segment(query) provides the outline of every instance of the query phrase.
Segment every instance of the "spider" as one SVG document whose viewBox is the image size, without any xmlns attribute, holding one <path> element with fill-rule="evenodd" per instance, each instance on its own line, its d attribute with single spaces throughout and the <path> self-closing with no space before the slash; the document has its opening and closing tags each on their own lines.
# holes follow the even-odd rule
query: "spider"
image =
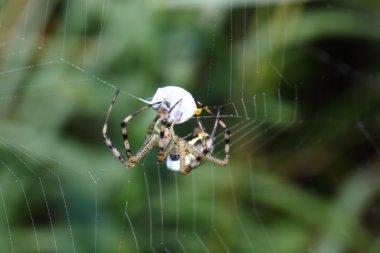
<svg viewBox="0 0 380 253">
<path fill-rule="evenodd" d="M 111 111 L 114 104 L 119 93 L 118 89 L 113 98 L 108 110 L 102 132 L 102 136 L 105 143 L 121 163 L 129 167 L 135 167 L 138 162 L 156 145 L 158 144 L 157 161 L 162 162 L 166 159 L 168 169 L 179 172 L 184 176 L 200 165 L 203 161 L 207 160 L 219 166 L 224 166 L 228 164 L 229 156 L 230 130 L 223 121 L 219 119 L 219 111 L 218 111 L 211 136 L 205 131 L 198 117 L 203 108 L 207 113 L 216 116 L 209 108 L 198 101 L 194 100 L 199 107 L 193 112 L 193 116 L 197 118 L 198 127 L 195 127 L 192 135 L 182 138 L 175 134 L 173 127 L 182 116 L 182 113 L 171 121 L 170 120 L 173 110 L 182 102 L 182 98 L 172 105 L 165 98 L 163 101 L 153 102 L 145 106 L 124 118 L 121 123 L 121 130 L 124 142 L 126 157 L 122 155 L 112 143 L 107 134 L 108 122 Z M 158 114 L 149 126 L 147 132 L 147 136 L 143 144 L 134 156 L 133 155 L 128 141 L 127 124 L 137 115 L 152 107 L 157 109 Z M 219 159 L 210 155 L 215 145 L 215 131 L 219 124 L 224 130 L 224 137 L 225 141 L 224 152 L 224 159 Z M 182 90 L 182 88 L 174 87 Z"/>
</svg>

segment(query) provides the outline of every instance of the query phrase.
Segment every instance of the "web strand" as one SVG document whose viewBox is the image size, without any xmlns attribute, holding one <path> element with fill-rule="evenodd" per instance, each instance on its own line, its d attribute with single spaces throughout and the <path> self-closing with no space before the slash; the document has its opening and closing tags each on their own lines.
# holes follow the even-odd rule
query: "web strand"
<svg viewBox="0 0 380 253">
<path fill-rule="evenodd" d="M 5 218 L 7 226 L 9 239 L 11 251 L 13 253 L 14 251 L 13 240 L 10 225 L 7 210 L 4 197 L 2 188 L 0 186 L 0 194 L 3 206 L 4 214 L 5 214 Z"/>
<path fill-rule="evenodd" d="M 366 198 L 355 203 L 361 211 L 360 217 L 372 218 L 377 206 L 371 202 L 374 198 L 366 187 L 358 187 L 349 180 L 354 172 L 356 178 L 375 174 L 377 159 L 380 154 L 377 88 L 380 76 L 371 56 L 376 59 L 378 50 L 370 50 L 367 42 L 376 42 L 379 18 L 364 6 L 360 10 L 328 0 L 323 6 L 293 1 L 171 1 L 168 5 L 145 5 L 143 2 L 119 1 L 119 4 L 104 0 L 58 1 L 24 1 L 19 14 L 13 11 L 17 3 L 0 0 L 0 210 L 3 227 L 1 240 L 3 251 L 16 252 L 30 249 L 37 252 L 59 252 L 65 249 L 74 252 L 90 249 L 100 252 L 105 245 L 118 252 L 277 252 L 288 245 L 318 252 L 313 243 L 331 245 L 323 236 L 317 240 L 306 229 L 311 227 L 322 234 L 325 229 L 317 213 L 311 218 L 301 210 L 309 210 L 302 202 L 327 213 L 335 210 L 332 206 L 348 206 L 342 199 L 367 189 Z M 220 108 L 220 117 L 231 130 L 230 163 L 222 169 L 207 161 L 185 178 L 166 169 L 165 163 L 156 163 L 154 148 L 133 170 L 122 166 L 110 156 L 100 138 L 100 125 L 108 102 L 117 88 L 128 98 L 116 108 L 110 135 L 115 136 L 115 146 L 122 146 L 118 115 L 128 115 L 138 103 L 150 103 L 143 98 L 151 97 L 159 86 L 174 85 L 183 86 L 215 112 Z M 356 217 L 348 217 L 352 224 L 359 224 L 355 231 L 338 219 L 334 228 L 343 228 L 352 243 L 339 242 L 346 250 L 355 252 L 356 238 L 363 238 L 361 246 L 377 250 L 366 242 L 375 240 L 370 233 L 360 233 L 370 227 Z M 129 124 L 131 146 L 146 138 L 147 122 L 152 120 L 148 112 Z M 222 158 L 224 154 L 224 131 L 218 126 L 214 150 L 207 155 Z M 192 119 L 172 129 L 180 138 L 192 132 L 197 120 Z M 215 120 L 215 115 L 203 115 L 199 117 L 207 132 Z M 327 173 L 335 185 L 326 180 L 323 190 L 318 181 Z M 301 199 L 298 207 L 290 206 L 292 199 Z M 286 233 L 279 228 L 286 219 Z M 283 197 L 271 196 L 280 189 Z M 360 45 L 360 55 L 352 45 Z M 312 24 L 317 19 L 321 27 Z"/>
</svg>

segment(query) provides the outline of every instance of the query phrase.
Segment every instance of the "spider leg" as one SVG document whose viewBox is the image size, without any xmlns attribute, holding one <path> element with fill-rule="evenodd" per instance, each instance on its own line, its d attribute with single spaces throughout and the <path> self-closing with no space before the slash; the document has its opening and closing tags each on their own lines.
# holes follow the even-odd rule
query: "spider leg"
<svg viewBox="0 0 380 253">
<path fill-rule="evenodd" d="M 155 128 L 156 125 L 160 117 L 160 115 L 157 115 L 154 120 L 153 120 L 151 124 L 148 128 L 147 133 L 148 136 L 150 136 Z"/>
<path fill-rule="evenodd" d="M 196 158 L 189 166 L 191 167 L 191 170 L 195 168 L 201 164 L 199 163 L 203 160 L 206 160 L 211 162 L 217 165 L 222 167 L 226 165 L 224 160 L 222 159 L 216 158 L 210 155 L 209 153 L 206 155 L 203 154 L 202 150 L 196 149 L 192 146 L 187 143 L 185 143 L 185 145 L 186 151 L 187 151 L 195 157 L 201 157 L 199 161 L 198 162 Z"/>
<path fill-rule="evenodd" d="M 171 140 L 167 146 L 167 147 L 164 151 L 164 156 L 165 158 L 170 154 L 172 150 L 175 145 L 179 145 L 178 143 L 179 139 L 178 137 L 174 135 L 172 140 Z"/>
<path fill-rule="evenodd" d="M 142 147 L 138 150 L 136 154 L 129 159 L 130 163 L 134 166 L 138 161 L 142 159 L 145 154 L 146 154 L 158 143 L 159 137 L 159 136 L 155 134 L 151 136 L 144 142 L 144 143 Z"/>
<path fill-rule="evenodd" d="M 167 138 L 169 137 L 165 135 L 165 133 L 168 128 L 173 138 L 174 135 L 175 137 L 174 131 L 172 128 L 175 123 L 175 119 L 172 123 L 168 121 L 171 111 L 183 100 L 181 99 L 174 104 L 164 116 L 163 118 L 161 115 L 161 123 L 159 136 L 160 138 L 158 142 L 158 146 L 157 159 L 159 162 L 163 162 L 168 154 L 168 152 L 165 152 L 164 147 L 168 145 L 170 141 L 171 138 Z M 166 149 L 169 150 L 171 149 Z"/>
<path fill-rule="evenodd" d="M 189 153 L 195 157 L 196 157 L 190 164 L 186 166 L 185 163 L 181 164 L 181 160 L 180 160 L 180 172 L 183 176 L 189 173 L 194 169 L 199 166 L 201 161 L 205 158 L 207 157 L 207 153 L 209 152 L 207 148 L 200 150 L 193 146 L 182 140 L 178 143 L 180 143 L 179 148 L 180 146 L 180 159 L 182 158 L 185 162 L 186 154 Z M 182 152 L 181 150 L 182 147 Z"/>
<path fill-rule="evenodd" d="M 153 131 L 154 129 L 155 131 L 156 125 L 157 125 L 159 121 L 160 115 L 157 115 L 150 125 L 149 126 L 147 132 L 147 136 L 146 140 L 145 140 L 143 145 L 144 145 L 149 141 L 149 137 L 152 135 Z"/>
<path fill-rule="evenodd" d="M 165 133 L 166 129 L 170 128 L 171 124 L 171 123 L 166 120 L 168 119 L 162 119 L 161 122 L 159 137 L 160 138 L 158 144 L 157 160 L 160 162 L 164 161 L 166 157 L 165 154 L 166 153 L 164 149 L 165 143 L 166 145 Z"/>
<path fill-rule="evenodd" d="M 128 137 L 127 129 L 126 127 L 129 122 L 137 115 L 142 112 L 152 107 L 153 106 L 158 104 L 162 102 L 156 102 L 158 103 L 149 104 L 141 108 L 140 109 L 124 118 L 120 125 L 121 125 L 121 129 L 124 142 L 125 149 L 126 155 L 129 159 L 130 158 L 132 157 L 132 153 L 129 142 Z M 152 122 L 148 129 L 148 138 L 150 134 L 151 135 L 153 128 L 155 124 L 159 117 L 160 116 L 156 116 L 155 120 Z"/>
<path fill-rule="evenodd" d="M 213 144 L 215 132 L 218 124 L 219 112 L 218 113 L 217 120 L 216 120 L 213 128 L 212 135 L 211 137 L 207 137 L 199 117 L 195 117 L 197 118 L 197 122 L 200 129 L 201 130 L 193 130 L 196 131 L 201 131 L 202 135 L 201 140 L 201 148 L 196 147 L 191 144 L 181 140 L 180 145 L 180 159 L 182 158 L 185 162 L 185 156 L 188 152 L 196 158 L 187 166 L 184 162 L 180 164 L 180 172 L 183 176 L 189 173 L 195 168 L 199 166 L 202 160 L 204 160 L 208 153 L 212 151 L 213 147 L 208 147 L 207 145 L 207 141 L 211 141 Z M 208 140 L 207 139 L 207 138 L 212 138 Z"/>
<path fill-rule="evenodd" d="M 119 89 L 118 89 L 115 94 L 110 105 L 108 110 L 102 132 L 102 137 L 106 144 L 116 157 L 125 165 L 129 167 L 131 166 L 131 163 L 122 155 L 120 153 L 113 145 L 110 139 L 107 134 L 108 122 L 110 114 L 112 110 L 112 106 L 113 106 L 120 91 Z"/>
<path fill-rule="evenodd" d="M 178 147 L 179 145 L 179 149 L 180 165 L 180 174 L 185 175 L 187 175 L 190 171 L 191 173 L 191 169 L 188 168 L 188 166 L 186 166 L 186 150 L 185 145 L 183 140 L 179 140 Z"/>
<path fill-rule="evenodd" d="M 205 134 L 203 126 L 199 118 L 199 116 L 196 116 L 197 123 L 202 133 L 202 136 L 205 136 Z M 206 138 L 202 138 L 201 140 L 202 142 L 202 146 L 205 147 L 206 145 Z"/>
<path fill-rule="evenodd" d="M 187 166 L 186 170 L 187 172 L 186 174 L 190 172 L 192 170 L 200 165 L 201 161 L 206 160 L 208 160 L 220 166 L 224 166 L 226 165 L 225 161 L 217 158 L 212 157 L 210 154 L 213 148 L 213 146 L 209 147 L 208 148 L 206 144 L 206 139 L 202 144 L 202 149 L 200 150 L 190 145 L 186 145 L 186 150 L 196 157 L 195 158 L 191 163 L 191 164 Z M 213 127 L 212 133 L 210 137 L 211 139 L 208 141 L 214 142 L 215 137 L 216 129 L 219 123 L 220 110 L 218 110 L 218 112 L 216 116 L 216 120 Z M 201 138 L 204 139 L 206 138 Z"/>
<path fill-rule="evenodd" d="M 158 141 L 158 135 L 148 136 L 147 140 L 144 144 L 140 149 L 134 157 L 129 152 L 129 157 L 127 151 L 127 159 L 122 155 L 112 143 L 110 139 L 107 134 L 108 124 L 109 117 L 113 106 L 120 91 L 118 88 L 112 100 L 106 115 L 105 122 L 102 131 L 102 136 L 104 141 L 109 148 L 113 153 L 119 160 L 121 162 L 125 165 L 129 167 L 134 167 L 139 159 L 140 160 Z M 142 108 L 136 112 L 128 116 L 122 123 L 126 123 L 137 114 L 145 110 L 158 103 L 154 103 L 156 104 L 151 104 Z M 129 148 L 129 145 L 126 128 L 122 127 L 123 136 L 127 142 Z M 157 122 L 152 123 L 153 125 Z M 150 127 L 148 130 L 149 131 Z"/>
<path fill-rule="evenodd" d="M 215 138 L 215 135 L 217 127 L 219 122 L 220 112 L 220 108 L 218 108 L 218 111 L 216 117 L 216 121 L 215 121 L 211 135 L 212 140 L 216 139 Z"/>
<path fill-rule="evenodd" d="M 231 130 L 227 126 L 222 120 L 218 119 L 218 124 L 223 128 L 224 132 L 224 144 L 225 142 L 224 151 L 224 158 L 223 160 L 211 157 L 212 156 L 207 156 L 206 159 L 215 163 L 220 166 L 224 166 L 228 164 L 230 155 L 230 144 Z M 202 107 L 205 111 L 211 115 L 215 116 L 215 115 L 208 107 L 203 105 L 200 101 L 196 100 L 195 100 L 198 105 Z"/>
</svg>

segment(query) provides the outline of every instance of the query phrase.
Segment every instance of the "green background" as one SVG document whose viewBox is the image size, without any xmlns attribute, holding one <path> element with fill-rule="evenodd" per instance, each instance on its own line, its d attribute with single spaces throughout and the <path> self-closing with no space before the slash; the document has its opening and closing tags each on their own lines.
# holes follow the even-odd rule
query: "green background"
<svg viewBox="0 0 380 253">
<path fill-rule="evenodd" d="M 376 0 L 356 1 L 223 1 L 176 0 L 136 1 L 97 0 L 59 1 L 14 0 L 0 2 L 0 252 L 290 252 L 332 253 L 337 252 L 380 252 L 380 212 L 380 159 L 379 108 L 380 6 Z M 177 85 L 188 90 L 196 98 L 214 110 L 220 107 L 223 119 L 232 129 L 231 160 L 225 169 L 207 162 L 186 177 L 173 173 L 155 161 L 155 150 L 142 160 L 136 168 L 129 169 L 120 164 L 103 143 L 101 135 L 105 114 L 116 88 L 122 89 L 109 121 L 110 137 L 121 150 L 120 120 L 144 105 L 138 98 L 151 98 L 158 87 Z M 156 113 L 152 110 L 137 117 L 128 127 L 132 148 L 135 152 L 144 140 L 147 128 Z M 196 124 L 195 119 L 175 128 L 178 135 L 185 136 Z M 219 128 L 215 156 L 223 157 L 222 135 Z M 201 115 L 208 130 L 215 119 Z"/>
</svg>

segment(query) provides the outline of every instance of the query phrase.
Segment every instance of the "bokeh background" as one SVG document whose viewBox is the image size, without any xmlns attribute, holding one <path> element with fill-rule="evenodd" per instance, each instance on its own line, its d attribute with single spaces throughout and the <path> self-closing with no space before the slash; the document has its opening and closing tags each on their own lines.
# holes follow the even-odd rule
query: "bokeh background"
<svg viewBox="0 0 380 253">
<path fill-rule="evenodd" d="M 345 253 L 380 252 L 380 133 L 379 97 L 380 89 L 380 2 L 373 0 L 298 1 L 222 0 L 205 1 L 195 0 L 118 1 L 114 0 L 1 0 L 0 5 L 0 252 L 282 252 Z M 157 164 L 154 150 L 134 168 L 129 169 L 120 164 L 103 143 L 101 133 L 105 114 L 116 88 L 120 88 L 121 92 L 111 116 L 109 127 L 110 135 L 116 146 L 123 149 L 119 123 L 121 119 L 144 105 L 138 98 L 151 98 L 157 89 L 169 84 L 183 87 L 213 110 L 220 108 L 223 119 L 233 130 L 230 164 L 223 169 L 207 162 L 186 177 L 168 171 L 163 164 Z M 145 138 L 146 129 L 156 112 L 150 111 L 138 116 L 128 127 L 133 150 L 137 150 Z M 197 123 L 193 120 L 176 127 L 177 134 L 185 136 Z M 214 156 L 223 157 L 223 142 L 220 129 Z M 214 118 L 201 115 L 205 125 L 209 130 Z"/>
</svg>

